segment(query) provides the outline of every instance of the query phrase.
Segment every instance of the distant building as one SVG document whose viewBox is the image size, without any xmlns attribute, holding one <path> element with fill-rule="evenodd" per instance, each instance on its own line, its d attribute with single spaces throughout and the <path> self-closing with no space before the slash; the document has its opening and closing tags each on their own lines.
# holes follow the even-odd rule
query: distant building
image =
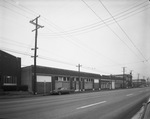
<svg viewBox="0 0 150 119">
<path fill-rule="evenodd" d="M 132 75 L 130 74 L 120 74 L 116 75 L 112 75 L 117 78 L 121 78 L 122 80 L 122 87 L 125 88 L 131 88 L 132 86 Z"/>
<path fill-rule="evenodd" d="M 133 82 L 133 87 L 137 87 L 146 86 L 147 83 L 145 79 L 134 79 Z"/>
<path fill-rule="evenodd" d="M 101 79 L 102 85 L 101 83 L 102 87 L 103 87 L 107 89 L 114 89 L 127 88 L 131 88 L 132 86 L 132 75 L 130 74 L 123 74 L 125 75 L 121 74 L 117 74 L 119 75 L 102 75 Z"/>
<path fill-rule="evenodd" d="M 0 51 L 0 90 L 4 90 L 2 89 L 6 87 L 4 86 L 18 86 L 16 87 L 20 86 L 21 82 L 21 58 L 16 57 L 12 55 L 1 50 Z"/>
</svg>

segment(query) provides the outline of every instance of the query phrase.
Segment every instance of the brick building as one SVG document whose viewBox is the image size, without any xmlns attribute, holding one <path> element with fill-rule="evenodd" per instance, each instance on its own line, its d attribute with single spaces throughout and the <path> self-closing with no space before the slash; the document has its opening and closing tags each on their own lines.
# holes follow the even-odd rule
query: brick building
<svg viewBox="0 0 150 119">
<path fill-rule="evenodd" d="M 1 50 L 0 51 L 0 90 L 5 90 L 3 89 L 7 86 L 16 86 L 16 87 L 20 86 L 21 82 L 21 58 L 16 57 L 8 53 Z"/>
</svg>

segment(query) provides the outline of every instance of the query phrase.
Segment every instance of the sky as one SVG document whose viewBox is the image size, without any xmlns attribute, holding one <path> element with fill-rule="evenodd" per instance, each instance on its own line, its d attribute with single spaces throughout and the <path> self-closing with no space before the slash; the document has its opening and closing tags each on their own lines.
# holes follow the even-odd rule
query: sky
<svg viewBox="0 0 150 119">
<path fill-rule="evenodd" d="M 132 70 L 133 79 L 137 79 L 138 76 L 145 79 L 150 78 L 150 32 L 150 2 L 147 0 L 0 0 L 0 49 L 11 54 L 21 58 L 23 67 L 35 64 L 32 57 L 35 52 L 30 48 L 34 48 L 35 36 L 35 31 L 31 31 L 35 29 L 35 26 L 29 22 L 31 21 L 40 15 L 38 19 L 38 24 L 45 27 L 38 29 L 37 44 L 38 49 L 37 52 L 37 65 L 59 68 L 78 71 L 78 64 L 82 65 L 80 69 L 83 72 L 97 73 L 102 75 L 119 74 L 123 74 L 123 67 L 125 67 L 125 73 L 129 74 Z"/>
</svg>

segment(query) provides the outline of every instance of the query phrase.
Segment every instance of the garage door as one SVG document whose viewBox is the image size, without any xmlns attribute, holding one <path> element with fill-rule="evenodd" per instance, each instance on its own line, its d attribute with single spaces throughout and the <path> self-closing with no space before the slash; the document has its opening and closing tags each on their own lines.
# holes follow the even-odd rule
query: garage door
<svg viewBox="0 0 150 119">
<path fill-rule="evenodd" d="M 51 81 L 52 77 L 50 76 L 39 76 L 38 74 L 37 79 L 37 93 L 50 93 L 51 89 Z"/>
</svg>

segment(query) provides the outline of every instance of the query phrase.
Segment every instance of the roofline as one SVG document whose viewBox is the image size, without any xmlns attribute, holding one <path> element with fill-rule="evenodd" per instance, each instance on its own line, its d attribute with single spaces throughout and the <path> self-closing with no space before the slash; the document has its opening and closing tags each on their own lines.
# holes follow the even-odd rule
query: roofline
<svg viewBox="0 0 150 119">
<path fill-rule="evenodd" d="M 17 57 L 5 51 L 1 50 L 0 51 L 1 52 L 10 56 L 15 58 L 19 58 L 22 59 L 19 57 Z"/>
<path fill-rule="evenodd" d="M 52 67 L 43 66 L 37 65 L 38 68 L 49 68 L 58 70 L 69 71 L 73 72 L 77 72 L 79 71 L 65 69 Z M 82 73 L 95 75 L 99 75 L 101 78 L 101 75 L 99 74 L 86 72 L 79 72 Z M 30 68 L 31 66 L 31 68 L 35 66 L 34 65 L 30 65 L 30 66 L 21 67 L 22 69 L 26 68 Z"/>
</svg>

